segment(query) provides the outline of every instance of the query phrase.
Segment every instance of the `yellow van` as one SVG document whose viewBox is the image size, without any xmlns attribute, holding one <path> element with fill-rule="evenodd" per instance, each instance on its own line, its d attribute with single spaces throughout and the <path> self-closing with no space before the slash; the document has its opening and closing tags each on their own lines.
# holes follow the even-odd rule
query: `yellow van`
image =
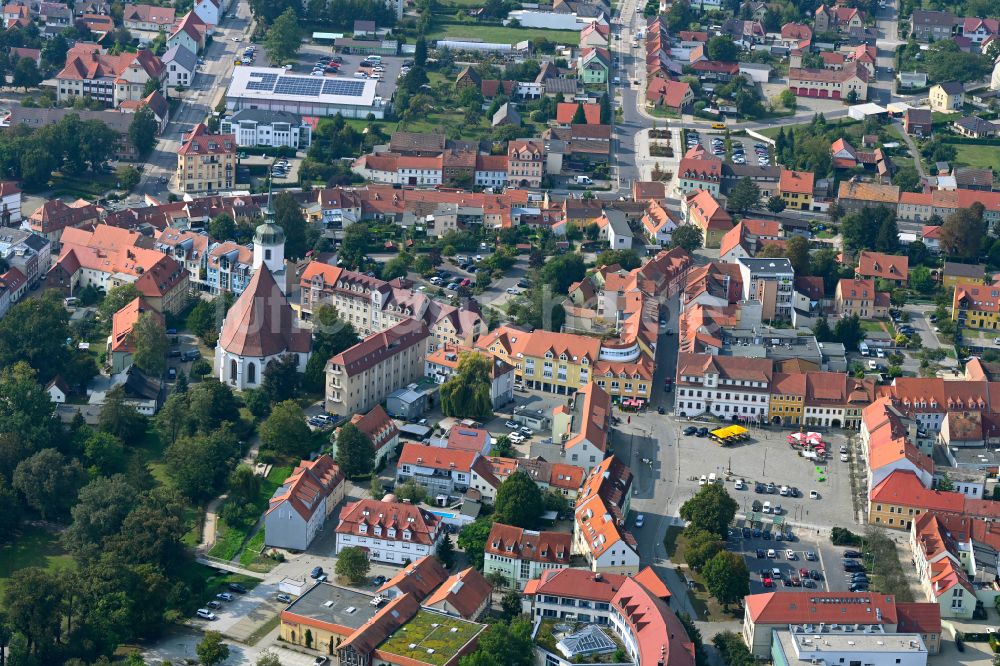
<svg viewBox="0 0 1000 666">
<path fill-rule="evenodd" d="M 726 129 L 726 125 L 723 123 L 714 123 L 711 125 L 712 129 Z"/>
</svg>

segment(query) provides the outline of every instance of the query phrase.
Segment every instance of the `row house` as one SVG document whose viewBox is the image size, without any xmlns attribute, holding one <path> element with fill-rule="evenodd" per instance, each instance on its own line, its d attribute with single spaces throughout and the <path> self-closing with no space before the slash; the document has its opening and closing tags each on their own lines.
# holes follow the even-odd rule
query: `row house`
<svg viewBox="0 0 1000 666">
<path fill-rule="evenodd" d="M 679 353 L 677 367 L 675 416 L 690 417 L 708 414 L 724 420 L 743 421 L 767 419 L 770 388 L 773 372 L 773 362 L 768 359 L 758 359 L 700 354 Z"/>
<path fill-rule="evenodd" d="M 575 510 L 573 544 L 574 553 L 584 556 L 593 572 L 625 574 L 638 573 L 640 560 L 636 540 L 626 527 L 630 506 L 633 476 L 630 469 L 614 456 L 610 456 L 590 471 L 580 490 Z"/>
<path fill-rule="evenodd" d="M 440 303 L 398 281 L 387 282 L 367 275 L 318 262 L 311 262 L 300 275 L 300 291 L 299 315 L 302 320 L 309 320 L 320 305 L 330 305 L 336 310 L 340 318 L 352 324 L 361 336 L 368 336 L 410 319 L 421 320 L 429 328 L 431 349 L 436 349 L 444 345 L 472 346 L 486 328 L 485 323 L 477 312 Z"/>
<path fill-rule="evenodd" d="M 768 416 L 771 423 L 777 425 L 798 425 L 858 429 L 862 421 L 862 411 L 871 401 L 874 395 L 874 383 L 869 380 L 858 380 L 840 373 L 822 372 L 787 373 L 774 372 L 770 390 Z"/>
<path fill-rule="evenodd" d="M 927 489 L 912 471 L 894 471 L 880 483 L 870 490 L 868 504 L 867 519 L 870 524 L 901 530 L 910 530 L 915 520 L 927 512 L 995 521 L 1000 517 L 1000 509 L 993 500 L 971 499 L 959 492 Z"/>
<path fill-rule="evenodd" d="M 840 205 L 847 214 L 862 211 L 867 208 L 874 208 L 883 207 L 895 212 L 900 198 L 900 190 L 898 186 L 881 184 L 859 180 L 855 178 L 847 181 L 840 181 L 837 198 Z"/>
<path fill-rule="evenodd" d="M 518 140 L 509 142 L 507 151 L 508 165 L 508 183 L 514 187 L 540 188 L 545 171 L 545 150 L 542 143 L 531 140 Z"/>
<path fill-rule="evenodd" d="M 46 238 L 23 229 L 0 227 L 0 255 L 7 263 L 9 267 L 16 269 L 26 277 L 28 287 L 33 287 L 45 278 L 52 264 L 51 250 L 52 245 Z"/>
<path fill-rule="evenodd" d="M 868 88 L 870 77 L 867 68 L 849 61 L 841 70 L 823 69 L 793 68 L 789 69 L 788 80 L 789 89 L 797 96 L 836 99 L 848 99 L 852 92 L 858 101 L 865 101 L 868 97 Z"/>
<path fill-rule="evenodd" d="M 984 207 L 983 218 L 989 228 L 1000 219 L 1000 192 L 995 192 L 962 188 L 954 190 L 934 190 L 924 193 L 903 192 L 899 197 L 898 215 L 901 220 L 924 222 L 935 216 L 945 219 L 952 213 L 962 208 L 968 208 L 974 203 L 981 203 Z"/>
<path fill-rule="evenodd" d="M 205 281 L 205 291 L 212 294 L 230 293 L 238 296 L 242 294 L 253 275 L 255 269 L 253 263 L 254 256 L 252 249 L 231 241 L 226 241 L 219 243 L 213 243 L 208 250 L 204 267 Z"/>
</svg>

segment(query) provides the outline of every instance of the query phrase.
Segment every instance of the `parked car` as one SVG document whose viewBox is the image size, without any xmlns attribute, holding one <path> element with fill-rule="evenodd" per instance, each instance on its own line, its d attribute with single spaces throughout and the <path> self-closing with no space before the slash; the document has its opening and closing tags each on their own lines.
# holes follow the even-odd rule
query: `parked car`
<svg viewBox="0 0 1000 666">
<path fill-rule="evenodd" d="M 381 575 L 377 575 L 373 580 L 373 584 L 376 586 L 380 586 L 383 585 L 386 581 L 385 577 Z"/>
<path fill-rule="evenodd" d="M 213 600 L 206 603 L 206 607 L 213 610 L 222 609 L 222 604 L 217 601 Z"/>
<path fill-rule="evenodd" d="M 243 594 L 247 593 L 247 588 L 242 585 L 238 583 L 231 583 L 228 585 L 228 589 L 239 594 Z"/>
<path fill-rule="evenodd" d="M 640 528 L 643 526 L 644 522 L 644 514 L 639 514 L 636 516 L 635 523 L 635 528 Z"/>
<path fill-rule="evenodd" d="M 504 422 L 504 426 L 512 430 L 518 430 L 520 427 L 520 425 L 514 421 L 508 420 Z"/>
<path fill-rule="evenodd" d="M 694 426 L 687 426 L 683 431 L 683 435 L 687 436 L 691 436 L 695 434 L 697 432 L 697 428 Z"/>
<path fill-rule="evenodd" d="M 292 598 L 288 595 L 283 593 L 277 595 L 276 598 L 277 601 L 285 603 L 290 603 Z"/>
<path fill-rule="evenodd" d="M 310 576 L 311 578 L 316 579 L 324 573 L 323 568 L 319 566 L 317 566 L 312 569 Z"/>
<path fill-rule="evenodd" d="M 231 602 L 235 600 L 235 596 L 233 594 L 224 592 L 225 593 L 220 593 L 216 595 L 216 598 L 222 601 Z"/>
<path fill-rule="evenodd" d="M 216 619 L 216 615 L 206 608 L 201 608 L 196 611 L 197 618 L 198 617 L 206 620 L 213 621 Z"/>
<path fill-rule="evenodd" d="M 697 430 L 697 436 L 701 438 L 701 437 L 705 437 L 708 435 L 709 431 L 707 427 L 702 427 Z"/>
<path fill-rule="evenodd" d="M 862 554 L 860 551 L 849 549 L 844 552 L 843 556 L 846 558 L 862 558 Z"/>
</svg>

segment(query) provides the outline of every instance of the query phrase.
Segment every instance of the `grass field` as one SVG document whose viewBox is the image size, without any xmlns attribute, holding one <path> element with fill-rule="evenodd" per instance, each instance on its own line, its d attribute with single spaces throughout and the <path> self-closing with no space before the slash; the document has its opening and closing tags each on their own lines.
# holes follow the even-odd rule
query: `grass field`
<svg viewBox="0 0 1000 666">
<path fill-rule="evenodd" d="M 249 530 L 230 526 L 220 517 L 218 522 L 219 532 L 216 542 L 209 552 L 210 556 L 229 561 L 236 557 L 247 538 L 247 534 Z M 275 466 L 261 485 L 261 489 L 256 502 L 258 513 L 263 513 L 275 491 L 290 474 L 293 469 L 289 466 Z M 261 542 L 256 546 L 258 551 L 263 544 L 263 531 L 254 536 L 259 536 Z"/>
<path fill-rule="evenodd" d="M 574 31 L 565 31 L 534 28 L 511 28 L 500 26 L 468 24 L 444 24 L 438 26 L 427 35 L 428 40 L 449 39 L 514 44 L 521 41 L 545 38 L 552 42 L 567 45 L 577 45 L 579 41 L 579 33 Z"/>
<path fill-rule="evenodd" d="M 1000 148 L 994 146 L 962 144 L 953 144 L 957 152 L 955 162 L 969 166 L 983 168 L 991 168 L 995 171 L 1000 170 Z"/>
<path fill-rule="evenodd" d="M 58 535 L 41 527 L 23 525 L 18 535 L 14 538 L 12 543 L 4 544 L 0 549 L 0 596 L 2 596 L 7 581 L 14 572 L 27 567 L 37 567 L 52 571 L 72 571 L 77 567 L 71 556 L 67 554 L 60 543 Z"/>
<path fill-rule="evenodd" d="M 890 329 L 886 326 L 885 326 L 883 321 L 875 320 L 862 320 L 861 325 L 864 331 L 869 332 L 885 332 Z"/>
</svg>

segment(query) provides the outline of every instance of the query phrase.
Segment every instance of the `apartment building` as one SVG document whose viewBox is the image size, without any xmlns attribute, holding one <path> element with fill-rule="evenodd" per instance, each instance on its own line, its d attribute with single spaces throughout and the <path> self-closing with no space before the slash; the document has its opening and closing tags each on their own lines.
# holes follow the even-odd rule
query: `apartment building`
<svg viewBox="0 0 1000 666">
<path fill-rule="evenodd" d="M 593 572 L 625 574 L 638 573 L 640 560 L 636 540 L 626 527 L 630 506 L 633 476 L 631 470 L 616 457 L 612 455 L 590 471 L 580 490 L 575 509 L 573 552 L 584 556 Z"/>
<path fill-rule="evenodd" d="M 413 504 L 393 501 L 394 496 L 390 494 L 384 500 L 362 499 L 346 505 L 340 514 L 340 519 L 336 531 L 336 555 L 348 547 L 361 547 L 366 553 L 371 561 L 399 564 L 435 553 L 437 546 L 447 533 L 440 517 Z"/>
<path fill-rule="evenodd" d="M 814 23 L 814 29 L 817 34 L 835 32 L 856 37 L 863 34 L 865 14 L 856 8 L 837 5 L 821 5 L 815 10 Z"/>
<path fill-rule="evenodd" d="M 123 10 L 123 26 L 131 31 L 159 32 L 161 30 L 168 32 L 176 21 L 174 7 L 163 7 L 144 4 L 127 4 Z"/>
<path fill-rule="evenodd" d="M 518 591 L 524 590 L 529 581 L 539 578 L 545 571 L 564 569 L 569 568 L 572 546 L 572 535 L 568 533 L 527 530 L 494 522 L 485 545 L 485 552 L 483 573 L 487 576 L 494 572 L 503 575 L 505 580 L 504 586 Z"/>
<path fill-rule="evenodd" d="M 682 417 L 688 417 L 709 414 L 725 420 L 761 420 L 767 417 L 771 382 L 773 375 L 773 364 L 772 360 L 702 354 L 678 353 L 675 415 Z"/>
<path fill-rule="evenodd" d="M 350 422 L 358 428 L 370 441 L 374 451 L 375 465 L 377 466 L 390 455 L 394 453 L 399 442 L 400 431 L 393 420 L 380 404 L 365 414 L 356 414 L 352 416 Z M 335 439 L 332 443 L 332 455 L 336 456 L 336 442 Z"/>
<path fill-rule="evenodd" d="M 411 442 L 404 444 L 397 463 L 397 482 L 404 483 L 411 480 L 426 489 L 430 497 L 441 495 L 462 495 L 471 485 L 473 464 L 479 457 L 478 452 L 432 446 Z"/>
<path fill-rule="evenodd" d="M 997 329 L 1000 324 L 1000 284 L 992 284 L 986 285 L 975 282 L 957 282 L 954 289 L 952 305 L 951 318 L 959 327 L 992 331 Z"/>
<path fill-rule="evenodd" d="M 468 353 L 485 355 L 491 363 L 491 385 L 490 390 L 491 402 L 495 410 L 513 401 L 514 383 L 515 376 L 514 367 L 500 358 L 496 358 L 482 350 L 477 350 L 469 347 L 445 344 L 428 354 L 425 361 L 425 376 L 432 379 L 439 384 L 443 383 L 456 373 L 462 355 Z"/>
<path fill-rule="evenodd" d="M 795 210 L 810 210 L 812 206 L 815 174 L 808 172 L 802 172 L 782 169 L 779 184 L 778 191 L 781 197 L 786 202 L 786 207 Z"/>
<path fill-rule="evenodd" d="M 677 188 L 682 196 L 692 194 L 702 190 L 706 191 L 714 197 L 719 197 L 722 178 L 723 163 L 721 159 L 707 152 L 703 146 L 697 145 L 687 150 L 679 164 L 677 176 Z"/>
<path fill-rule="evenodd" d="M 381 332 L 372 334 L 359 343 L 330 359 L 326 367 L 326 411 L 332 414 L 346 416 L 361 412 L 366 412 L 382 401 L 393 391 L 414 382 L 423 375 L 425 347 L 429 334 L 427 327 L 422 321 L 408 319 Z"/>
<path fill-rule="evenodd" d="M 541 187 L 541 182 L 545 172 L 545 150 L 543 144 L 532 140 L 517 140 L 509 142 L 507 156 L 507 179 L 510 186 L 536 188 Z"/>
<path fill-rule="evenodd" d="M 304 551 L 323 527 L 337 505 L 343 500 L 345 489 L 344 476 L 330 455 L 324 454 L 313 460 L 302 460 L 287 479 L 275 490 L 263 518 L 265 533 L 265 546 Z"/>
<path fill-rule="evenodd" d="M 700 190 L 682 199 L 682 209 L 685 214 L 686 222 L 698 228 L 702 235 L 702 243 L 705 248 L 720 248 L 723 237 L 733 228 L 733 219 L 714 195 L 709 190 Z"/>
<path fill-rule="evenodd" d="M 580 569 L 571 569 L 544 572 L 539 580 L 532 580 L 525 589 L 522 610 L 530 615 L 533 622 L 558 622 L 562 621 L 590 623 L 610 629 L 624 646 L 629 659 L 635 664 L 669 664 L 673 666 L 694 666 L 694 646 L 680 621 L 669 608 L 669 593 L 662 582 L 649 567 L 635 576 L 595 573 Z M 539 647 L 539 658 L 548 664 L 572 663 L 561 654 L 553 654 Z"/>
<path fill-rule="evenodd" d="M 743 289 L 743 300 L 759 301 L 762 305 L 762 319 L 791 320 L 794 285 L 794 270 L 789 260 L 784 258 L 759 259 L 755 258 L 741 258 L 736 261 L 740 271 Z"/>
<path fill-rule="evenodd" d="M 837 312 L 846 317 L 857 315 L 860 319 L 878 319 L 887 317 L 890 304 L 889 293 L 876 291 L 874 279 L 856 279 L 841 279 L 837 284 L 835 292 L 835 300 Z"/>
<path fill-rule="evenodd" d="M 388 282 L 360 273 L 315 261 L 305 267 L 300 277 L 299 317 L 308 321 L 320 305 L 330 305 L 336 310 L 340 318 L 351 324 L 360 335 L 367 336 L 411 319 L 419 320 L 427 325 L 431 336 L 430 345 L 432 350 L 448 345 L 471 348 L 486 329 L 486 324 L 477 312 L 462 309 L 434 300 L 400 280 Z"/>
<path fill-rule="evenodd" d="M 551 463 L 542 458 L 509 458 L 492 456 L 487 459 L 491 467 L 495 479 L 500 483 L 512 474 L 518 471 L 525 472 L 543 490 L 550 490 L 566 497 L 570 507 L 574 507 L 581 487 L 587 472 L 580 466 L 561 463 Z M 491 502 L 495 500 L 495 496 L 488 495 L 488 488 L 483 491 L 484 499 Z"/>
<path fill-rule="evenodd" d="M 908 281 L 908 257 L 904 255 L 893 255 L 865 250 L 859 252 L 856 277 L 860 279 L 879 280 L 887 281 L 895 286 L 904 287 Z"/>
<path fill-rule="evenodd" d="M 154 80 L 159 88 L 167 75 L 162 60 L 147 50 L 140 50 L 134 53 L 126 52 L 116 55 L 107 54 L 97 43 L 79 42 L 68 51 L 63 69 L 55 75 L 57 100 L 61 102 L 68 102 L 77 97 L 89 97 L 111 108 L 117 108 L 123 101 L 138 101 L 144 97 L 147 84 Z"/>
<path fill-rule="evenodd" d="M 236 137 L 232 134 L 209 134 L 205 123 L 198 123 L 190 133 L 185 135 L 177 156 L 176 187 L 185 192 L 201 192 L 231 189 L 234 183 L 237 148 Z"/>
<path fill-rule="evenodd" d="M 950 39 L 954 35 L 956 27 L 961 21 L 952 12 L 914 9 L 910 19 L 910 35 L 918 41 L 938 41 L 942 39 Z"/>
</svg>

